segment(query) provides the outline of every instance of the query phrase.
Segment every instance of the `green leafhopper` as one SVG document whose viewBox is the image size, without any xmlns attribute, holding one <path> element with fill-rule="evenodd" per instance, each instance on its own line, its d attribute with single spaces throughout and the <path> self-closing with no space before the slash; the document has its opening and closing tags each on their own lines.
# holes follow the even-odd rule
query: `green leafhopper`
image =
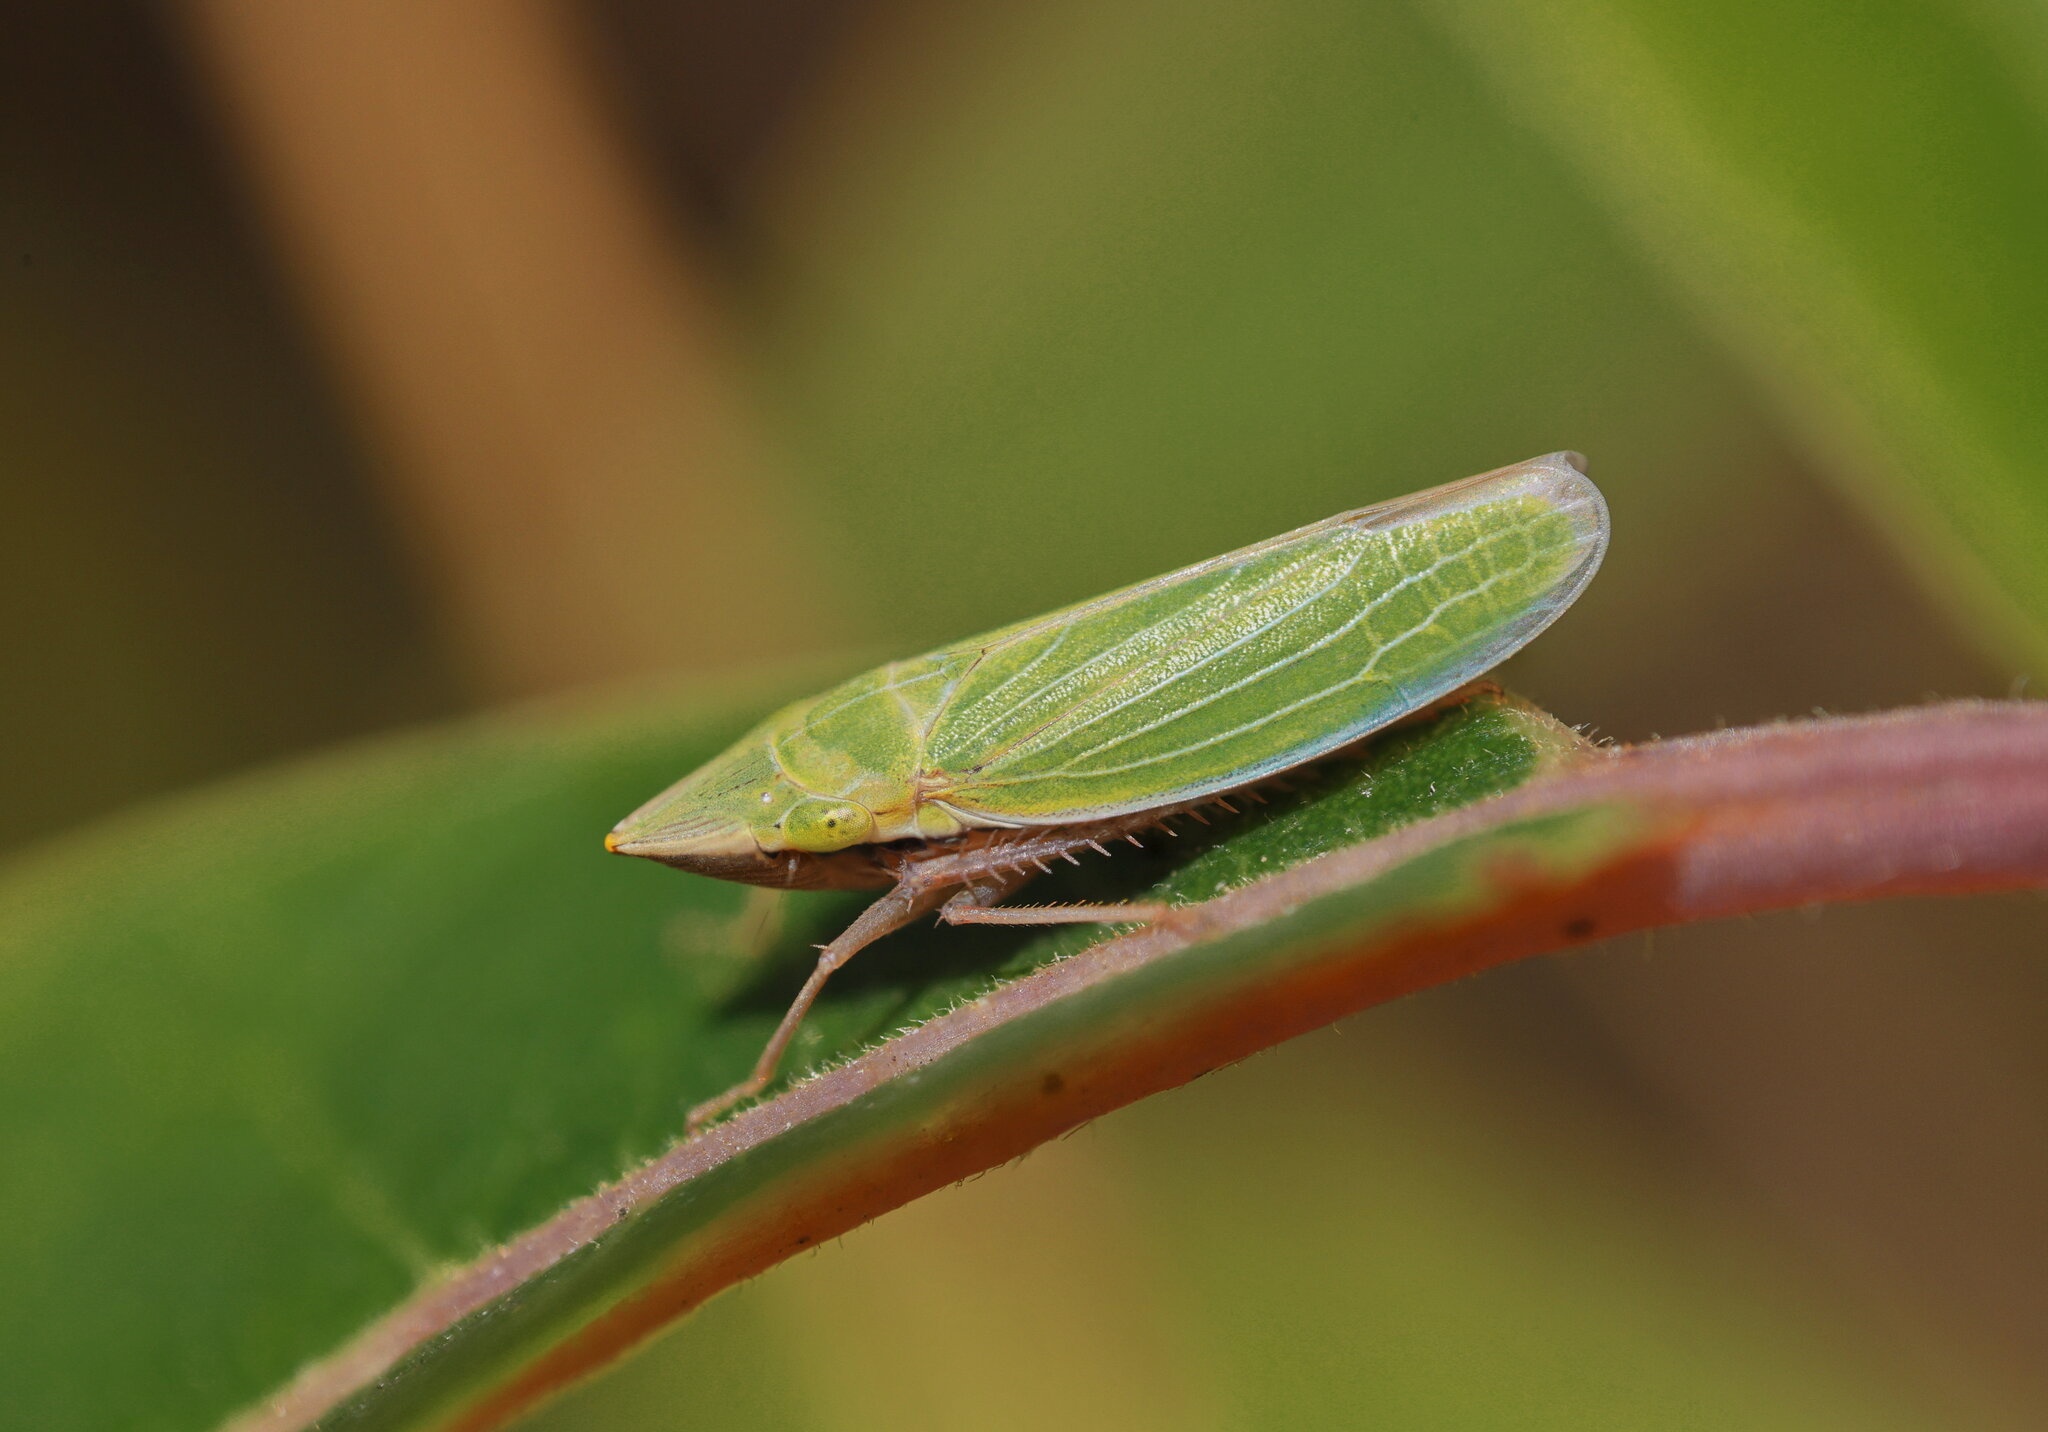
<svg viewBox="0 0 2048 1432">
<path fill-rule="evenodd" d="M 1453 692 L 1523 647 L 1576 599 L 1599 565 L 1608 539 L 1607 507 L 1576 454 L 1558 453 L 1354 511 L 1056 612 L 876 669 L 775 713 L 723 754 L 632 813 L 606 839 L 607 848 L 720 878 L 791 889 L 870 888 L 887 891 L 828 946 L 746 1082 L 691 1112 L 693 1126 L 767 1087 L 796 1027 L 832 972 L 868 944 L 934 909 L 949 923 L 1157 920 L 1161 906 L 1133 905 L 1005 909 L 999 903 L 1055 859 L 1120 838 L 1340 749 Z"/>
</svg>

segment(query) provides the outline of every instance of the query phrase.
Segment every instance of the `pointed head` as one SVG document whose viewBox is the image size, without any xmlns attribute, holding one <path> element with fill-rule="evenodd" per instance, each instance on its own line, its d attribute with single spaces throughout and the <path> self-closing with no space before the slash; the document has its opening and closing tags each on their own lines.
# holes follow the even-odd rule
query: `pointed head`
<svg viewBox="0 0 2048 1432">
<path fill-rule="evenodd" d="M 770 758 L 764 732 L 759 730 L 636 810 L 616 826 L 605 841 L 608 851 L 648 858 L 698 873 L 759 883 L 791 884 L 791 857 L 827 855 L 869 842 L 876 832 L 873 812 L 857 801 L 821 797 L 787 779 Z"/>
</svg>

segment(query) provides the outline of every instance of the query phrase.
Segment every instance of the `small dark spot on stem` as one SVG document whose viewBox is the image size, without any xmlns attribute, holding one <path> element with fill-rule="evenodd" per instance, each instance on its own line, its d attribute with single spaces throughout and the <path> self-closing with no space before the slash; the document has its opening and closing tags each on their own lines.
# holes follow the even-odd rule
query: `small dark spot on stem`
<svg viewBox="0 0 2048 1432">
<path fill-rule="evenodd" d="M 1056 1096 L 1064 1090 L 1065 1081 L 1062 1075 L 1056 1071 L 1047 1073 L 1043 1078 L 1041 1085 L 1042 1093 L 1047 1096 Z"/>
<path fill-rule="evenodd" d="M 808 1244 L 811 1240 L 810 1235 L 801 1235 L 795 1241 L 798 1246 L 803 1246 Z"/>
<path fill-rule="evenodd" d="M 1593 935 L 1597 928 L 1596 921 L 1591 917 L 1583 916 L 1567 921 L 1562 928 L 1563 934 L 1570 939 L 1584 939 Z"/>
</svg>

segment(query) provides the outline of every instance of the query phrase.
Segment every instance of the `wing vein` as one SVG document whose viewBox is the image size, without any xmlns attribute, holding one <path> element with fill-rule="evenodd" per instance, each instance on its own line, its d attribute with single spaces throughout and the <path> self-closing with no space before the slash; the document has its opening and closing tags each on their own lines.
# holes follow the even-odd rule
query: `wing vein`
<svg viewBox="0 0 2048 1432">
<path fill-rule="evenodd" d="M 1381 656 L 1432 625 L 1455 604 L 1478 597 L 1499 581 L 1521 574 L 1535 565 L 1535 559 L 1497 574 L 1468 591 L 1457 594 L 1438 605 L 1429 618 L 1381 647 L 1369 664 L 1357 674 L 1242 725 L 1177 750 L 1152 756 L 1122 765 L 1076 772 L 1063 770 L 1063 773 L 1089 778 L 1118 774 L 1175 759 L 1255 730 L 1371 678 Z"/>
<path fill-rule="evenodd" d="M 1304 659 L 1349 634 L 1403 590 L 1432 576 L 1446 564 L 1471 555 L 1492 538 L 1483 536 L 1461 548 L 1443 554 L 1425 568 L 1407 576 L 1364 605 L 1356 614 L 1317 640 L 1203 698 L 1070 757 L 1068 761 L 1047 774 L 1075 774 L 1074 765 L 1180 719 Z M 1390 644 L 1384 644 L 1363 669 L 1368 674 Z"/>
<path fill-rule="evenodd" d="M 1277 626 L 1329 594 L 1344 583 L 1355 571 L 1366 552 L 1362 543 L 1351 556 L 1343 571 L 1269 620 L 1188 666 L 1173 672 L 1157 684 L 1137 693 L 1130 695 L 1061 733 L 1062 740 L 1104 720 L 1134 703 L 1165 690 Z M 1202 701 L 1150 724 L 1156 726 L 1207 703 Z M 1084 759 L 1092 750 L 1074 759 Z M 1075 703 L 1068 714 L 1082 703 Z M 1138 731 L 1152 729 L 1148 727 L 1138 727 Z"/>
<path fill-rule="evenodd" d="M 980 770 L 1002 759 L 1087 702 L 1145 670 L 1148 665 L 1168 657 L 1200 633 L 1198 625 L 1152 656 L 1149 661 L 1109 676 L 1076 697 L 1037 725 L 986 755 L 973 769 Z M 1188 612 L 1185 608 L 1142 629 L 1090 659 L 1090 663 L 1103 661 L 1144 638 L 1187 618 Z M 1234 595 L 1233 600 L 1247 600 L 1291 575 L 1297 568 L 1313 558 L 1312 554 L 1256 582 L 1247 592 Z M 1064 677 L 1039 687 L 1019 705 L 1024 706 L 1055 688 Z M 1233 572 L 1228 582 L 1209 595 L 1205 602 L 1212 604 L 1226 595 L 1230 581 L 1235 582 L 1242 572 Z"/>
</svg>

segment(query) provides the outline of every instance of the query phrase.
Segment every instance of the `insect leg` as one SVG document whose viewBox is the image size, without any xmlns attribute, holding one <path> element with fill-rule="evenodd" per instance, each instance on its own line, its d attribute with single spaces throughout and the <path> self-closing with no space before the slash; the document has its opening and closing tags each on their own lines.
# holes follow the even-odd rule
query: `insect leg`
<svg viewBox="0 0 2048 1432">
<path fill-rule="evenodd" d="M 1142 846 L 1131 833 L 1134 825 L 1154 823 L 1180 811 L 1145 812 L 1101 822 L 1030 832 L 1004 845 L 951 857 L 947 870 L 953 880 L 967 885 L 939 908 L 940 920 L 950 924 L 1044 925 L 1070 923 L 1153 923 L 1166 917 L 1171 907 L 1160 902 L 1009 907 L 1000 903 L 1030 878 L 1032 871 L 997 864 L 999 860 L 1019 861 L 1041 870 L 1050 858 L 1074 859 L 1074 852 L 1085 846 L 1107 856 L 1110 852 L 1101 839 L 1123 838 Z"/>
<path fill-rule="evenodd" d="M 687 1130 L 692 1133 L 736 1104 L 760 1093 L 774 1078 L 781 1060 L 805 1015 L 832 974 L 866 946 L 905 925 L 942 902 L 950 885 L 935 887 L 912 872 L 866 910 L 821 952 L 816 966 L 775 1030 L 747 1079 L 723 1093 L 692 1108 L 687 1115 Z"/>
<path fill-rule="evenodd" d="M 1109 904 L 1080 904 L 1016 907 L 988 907 L 966 901 L 963 893 L 943 905 L 939 912 L 940 918 L 950 924 L 1042 925 L 1072 923 L 1154 923 L 1164 918 L 1173 907 L 1163 902 L 1140 902 Z"/>
</svg>

